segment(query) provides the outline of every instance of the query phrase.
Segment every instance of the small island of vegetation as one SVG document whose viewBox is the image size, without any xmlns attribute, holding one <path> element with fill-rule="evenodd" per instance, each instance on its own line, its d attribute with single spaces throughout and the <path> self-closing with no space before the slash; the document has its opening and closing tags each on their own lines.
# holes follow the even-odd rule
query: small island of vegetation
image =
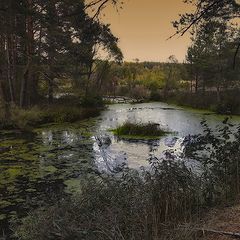
<svg viewBox="0 0 240 240">
<path fill-rule="evenodd" d="M 111 130 L 116 136 L 127 139 L 148 139 L 146 140 L 158 139 L 163 136 L 167 134 L 169 132 L 160 128 L 159 124 L 153 123 L 137 123 L 125 122 L 124 124 L 120 126 L 115 129 Z"/>
</svg>

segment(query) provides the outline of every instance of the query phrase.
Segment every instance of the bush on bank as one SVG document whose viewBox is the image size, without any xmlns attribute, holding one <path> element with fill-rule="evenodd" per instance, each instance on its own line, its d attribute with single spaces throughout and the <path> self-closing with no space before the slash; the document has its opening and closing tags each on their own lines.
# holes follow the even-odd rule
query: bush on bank
<svg viewBox="0 0 240 240">
<path fill-rule="evenodd" d="M 88 118 L 97 116 L 100 112 L 101 108 L 98 104 L 96 106 L 88 105 L 82 105 L 79 99 L 71 98 L 65 98 L 57 101 L 52 105 L 43 104 L 38 106 L 34 106 L 27 109 L 22 109 L 15 105 L 3 103 L 0 102 L 0 128 L 3 129 L 17 129 L 26 130 L 39 125 L 47 123 L 55 123 L 72 122 L 82 120 Z"/>
</svg>

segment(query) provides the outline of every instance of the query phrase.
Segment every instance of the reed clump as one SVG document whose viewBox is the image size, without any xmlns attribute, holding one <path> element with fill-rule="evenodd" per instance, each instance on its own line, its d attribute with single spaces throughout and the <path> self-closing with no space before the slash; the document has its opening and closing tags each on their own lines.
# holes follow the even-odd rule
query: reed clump
<svg viewBox="0 0 240 240">
<path fill-rule="evenodd" d="M 153 123 L 137 123 L 125 122 L 124 124 L 113 130 L 112 131 L 114 134 L 120 137 L 133 138 L 158 138 L 163 136 L 167 134 L 168 132 L 160 128 L 159 124 Z"/>
</svg>

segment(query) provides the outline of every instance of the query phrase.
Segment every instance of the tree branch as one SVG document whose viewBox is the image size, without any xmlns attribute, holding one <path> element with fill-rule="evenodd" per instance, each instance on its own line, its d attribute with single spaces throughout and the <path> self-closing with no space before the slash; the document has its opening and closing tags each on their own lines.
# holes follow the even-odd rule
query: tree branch
<svg viewBox="0 0 240 240">
<path fill-rule="evenodd" d="M 167 39 L 168 40 L 180 34 L 182 36 L 188 31 L 189 31 L 190 28 L 192 28 L 192 26 L 196 24 L 198 21 L 202 19 L 204 15 L 216 5 L 223 0 L 215 0 L 215 1 L 200 12 L 199 15 L 196 13 L 194 14 L 198 16 L 194 19 L 192 21 L 189 25 L 185 27 L 178 31 Z"/>
<path fill-rule="evenodd" d="M 106 0 L 101 3 L 93 17 L 93 19 L 99 16 L 99 15 L 101 11 L 105 6 L 109 0 Z"/>
<path fill-rule="evenodd" d="M 203 10 L 198 17 L 195 18 L 186 28 L 181 31 L 181 36 L 182 36 L 195 24 L 201 19 L 202 19 L 203 16 L 213 7 L 222 0 L 217 0 L 215 1 Z"/>
</svg>

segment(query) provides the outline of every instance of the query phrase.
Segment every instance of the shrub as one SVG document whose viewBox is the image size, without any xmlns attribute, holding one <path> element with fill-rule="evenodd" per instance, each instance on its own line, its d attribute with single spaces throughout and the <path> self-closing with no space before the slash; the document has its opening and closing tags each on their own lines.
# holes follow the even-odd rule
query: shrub
<svg viewBox="0 0 240 240">
<path fill-rule="evenodd" d="M 205 179 L 204 184 L 203 193 L 208 205 L 212 205 L 231 202 L 236 200 L 240 193 L 240 144 L 240 126 L 234 126 L 228 122 L 228 118 L 223 121 L 223 126 L 221 125 L 214 131 L 209 128 L 205 121 L 201 122 L 204 129 L 204 134 L 200 135 L 192 136 L 190 140 L 188 140 L 185 149 L 185 154 L 187 158 L 194 159 L 202 165 L 202 178 Z"/>
<path fill-rule="evenodd" d="M 217 113 L 224 114 L 240 114 L 240 104 L 239 95 L 239 91 L 233 90 L 231 91 L 230 91 L 223 93 L 221 98 L 221 102 L 217 104 L 216 111 Z"/>
<path fill-rule="evenodd" d="M 103 107 L 104 105 L 104 104 L 103 100 L 101 96 L 86 96 L 88 97 L 83 97 L 81 100 L 81 105 L 84 107 Z"/>
<path fill-rule="evenodd" d="M 5 129 L 8 128 L 14 128 L 22 130 L 29 130 L 33 127 L 46 123 L 53 123 L 51 122 L 57 123 L 72 122 L 81 120 L 99 115 L 100 109 L 98 108 L 87 108 L 79 107 L 76 105 L 59 105 L 45 106 L 41 108 L 36 106 L 28 109 L 22 109 L 17 106 L 13 105 L 8 105 L 7 108 L 2 107 L 2 110 L 0 114 L 0 127 Z"/>
<path fill-rule="evenodd" d="M 63 106 L 59 105 L 61 106 L 52 106 L 45 110 L 45 119 L 47 119 L 47 122 L 63 123 L 64 122 L 72 122 L 85 119 L 87 118 L 94 117 L 98 115 L 100 110 L 99 109 L 91 108 L 86 108 L 71 106 Z"/>
<path fill-rule="evenodd" d="M 180 105 L 203 109 L 208 109 L 220 114 L 240 114 L 240 110 L 239 91 L 237 90 L 228 90 L 230 91 L 221 92 L 220 95 L 220 100 L 218 96 L 217 97 L 217 92 L 213 91 L 205 92 L 192 93 L 186 92 L 177 92 L 169 99 L 165 99 L 168 101 L 173 102 Z"/>
<path fill-rule="evenodd" d="M 22 109 L 15 105 L 6 104 L 8 105 L 1 111 L 2 113 L 0 117 L 0 124 L 2 128 L 10 128 L 27 129 L 30 127 L 34 126 L 37 124 L 42 121 L 43 115 L 43 111 L 38 108 L 39 107 L 34 107 L 30 109 Z"/>
<path fill-rule="evenodd" d="M 25 128 L 28 126 L 37 126 L 35 125 L 42 121 L 43 115 L 43 111 L 41 110 L 37 107 L 36 106 L 30 109 L 27 109 L 27 110 L 19 108 L 15 106 L 15 107 L 12 108 L 11 113 L 11 120 L 13 124 L 14 125 L 18 128 Z"/>
<path fill-rule="evenodd" d="M 155 101 L 162 101 L 163 99 L 163 93 L 159 90 L 152 90 L 150 96 L 150 100 Z"/>
</svg>

